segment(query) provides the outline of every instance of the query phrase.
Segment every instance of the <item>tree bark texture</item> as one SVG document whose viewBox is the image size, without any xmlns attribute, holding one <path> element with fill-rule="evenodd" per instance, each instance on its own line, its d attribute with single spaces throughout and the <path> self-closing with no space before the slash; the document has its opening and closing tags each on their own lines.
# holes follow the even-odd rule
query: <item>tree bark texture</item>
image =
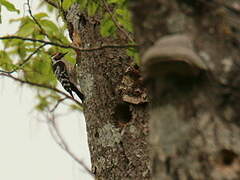
<svg viewBox="0 0 240 180">
<path fill-rule="evenodd" d="M 140 82 L 138 70 L 133 65 L 133 60 L 127 55 L 125 49 L 110 48 L 97 51 L 85 52 L 77 52 L 77 71 L 80 87 L 86 99 L 84 103 L 84 111 L 87 127 L 88 139 L 91 156 L 92 165 L 92 169 L 96 179 L 150 179 L 150 173 L 149 149 L 147 139 L 149 130 L 148 125 L 148 119 L 147 104 L 145 101 L 134 103 L 123 100 L 125 96 L 136 99 L 146 91 Z M 74 4 L 65 14 L 65 18 L 68 25 L 69 34 L 75 46 L 84 47 L 95 47 L 107 44 L 128 44 L 122 33 L 118 31 L 116 37 L 103 38 L 99 32 L 99 28 L 101 17 L 99 14 L 92 17 L 87 16 L 86 13 L 80 11 L 79 5 Z"/>
<path fill-rule="evenodd" d="M 185 0 L 143 0 L 141 1 L 131 1 L 136 40 L 141 45 L 140 52 L 143 62 L 143 68 L 144 74 L 151 98 L 150 119 L 150 139 L 152 170 L 152 179 L 161 180 L 235 180 L 240 179 L 240 131 L 239 127 L 240 97 L 240 80 L 239 76 L 240 70 L 239 62 L 240 56 L 240 29 L 239 12 L 240 2 L 235 0 L 228 1 L 220 0 L 197 0 L 193 1 Z M 176 35 L 183 35 L 188 37 L 191 45 L 185 55 L 180 58 L 176 56 L 176 52 L 185 45 L 178 40 L 174 43 L 167 42 L 165 47 L 162 38 Z M 193 56 L 201 60 L 205 67 L 193 62 Z M 167 46 L 164 56 L 158 53 Z M 170 48 L 175 46 L 177 50 Z M 167 51 L 172 50 L 172 54 Z"/>
</svg>

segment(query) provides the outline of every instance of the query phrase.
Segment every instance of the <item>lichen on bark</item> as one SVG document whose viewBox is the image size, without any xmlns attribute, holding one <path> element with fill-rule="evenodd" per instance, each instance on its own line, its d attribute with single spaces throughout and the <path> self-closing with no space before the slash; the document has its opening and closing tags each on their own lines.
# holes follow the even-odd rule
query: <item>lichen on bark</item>
<svg viewBox="0 0 240 180">
<path fill-rule="evenodd" d="M 110 48 L 97 51 L 85 52 L 80 52 L 76 51 L 77 55 L 77 70 L 78 78 L 80 82 L 81 88 L 86 97 L 84 104 L 84 115 L 86 120 L 89 146 L 91 155 L 92 169 L 97 179 L 150 179 L 150 170 L 147 139 L 148 135 L 148 116 L 146 103 L 134 104 L 123 102 L 122 95 L 117 88 L 121 83 L 126 71 L 133 63 L 133 59 L 127 55 L 125 49 Z M 84 47 L 95 47 L 104 44 L 125 44 L 129 42 L 122 38 L 121 31 L 116 31 L 119 36 L 113 37 L 102 37 L 99 32 L 99 23 L 102 17 L 100 12 L 90 18 L 84 11 L 80 11 L 79 5 L 75 4 L 66 12 L 65 16 L 68 26 L 69 34 L 75 46 Z M 134 128 L 138 131 L 133 131 Z"/>
</svg>

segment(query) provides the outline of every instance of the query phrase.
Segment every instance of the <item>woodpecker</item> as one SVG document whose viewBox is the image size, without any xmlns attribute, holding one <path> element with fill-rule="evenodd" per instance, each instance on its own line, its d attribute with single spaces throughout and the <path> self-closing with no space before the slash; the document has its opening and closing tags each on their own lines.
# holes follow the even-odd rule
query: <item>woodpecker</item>
<svg viewBox="0 0 240 180">
<path fill-rule="evenodd" d="M 68 53 L 60 53 L 58 52 L 51 57 L 52 61 L 52 68 L 55 75 L 58 80 L 66 91 L 74 98 L 72 92 L 75 92 L 81 100 L 82 101 L 84 101 L 84 95 L 81 93 L 73 82 L 71 82 L 70 75 L 71 75 L 71 71 L 73 68 L 73 66 L 68 62 L 64 59 L 64 56 Z"/>
</svg>

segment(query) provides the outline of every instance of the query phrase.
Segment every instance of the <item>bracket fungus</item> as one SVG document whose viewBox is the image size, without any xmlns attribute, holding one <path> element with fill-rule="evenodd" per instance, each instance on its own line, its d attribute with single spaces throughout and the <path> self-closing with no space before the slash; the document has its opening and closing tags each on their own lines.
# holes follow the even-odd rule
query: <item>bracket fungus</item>
<svg viewBox="0 0 240 180">
<path fill-rule="evenodd" d="M 193 45 L 193 41 L 188 35 L 184 34 L 178 35 L 171 35 L 165 36 L 161 38 L 151 47 L 144 53 L 142 60 L 144 71 L 148 77 L 156 75 L 165 76 L 172 74 L 183 76 L 197 76 L 201 72 L 207 70 L 206 66 L 203 61 L 197 54 L 194 50 Z"/>
</svg>

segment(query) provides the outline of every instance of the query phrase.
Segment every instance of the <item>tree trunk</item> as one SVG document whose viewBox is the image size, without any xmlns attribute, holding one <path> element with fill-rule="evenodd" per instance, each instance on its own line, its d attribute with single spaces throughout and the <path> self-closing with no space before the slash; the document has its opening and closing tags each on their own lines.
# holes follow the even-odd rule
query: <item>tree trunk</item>
<svg viewBox="0 0 240 180">
<path fill-rule="evenodd" d="M 147 140 L 148 134 L 148 120 L 147 103 L 141 100 L 136 103 L 129 100 L 129 101 L 122 97 L 128 97 L 128 99 L 138 99 L 145 91 L 139 79 L 138 69 L 131 65 L 133 61 L 130 57 L 126 55 L 126 49 L 110 48 L 96 51 L 82 52 L 77 52 L 77 70 L 79 82 L 82 91 L 86 98 L 84 104 L 84 111 L 87 127 L 88 139 L 91 156 L 92 168 L 96 179 L 149 179 L 150 175 L 150 168 L 148 146 Z M 116 37 L 103 38 L 99 33 L 99 27 L 101 16 L 97 15 L 90 17 L 85 13 L 80 11 L 79 5 L 74 5 L 64 14 L 68 25 L 69 33 L 74 45 L 84 47 L 94 47 L 106 44 L 128 44 L 122 33 L 118 32 Z"/>
<path fill-rule="evenodd" d="M 150 122 L 150 138 L 152 169 L 152 179 L 161 180 L 175 179 L 182 180 L 190 179 L 199 180 L 213 180 L 240 179 L 240 138 L 239 119 L 240 85 L 239 70 L 240 46 L 239 1 L 201 0 L 192 1 L 186 0 L 143 0 L 141 1 L 131 1 L 135 31 L 135 36 L 138 43 L 142 45 L 140 51 L 145 79 L 151 97 Z"/>
</svg>

